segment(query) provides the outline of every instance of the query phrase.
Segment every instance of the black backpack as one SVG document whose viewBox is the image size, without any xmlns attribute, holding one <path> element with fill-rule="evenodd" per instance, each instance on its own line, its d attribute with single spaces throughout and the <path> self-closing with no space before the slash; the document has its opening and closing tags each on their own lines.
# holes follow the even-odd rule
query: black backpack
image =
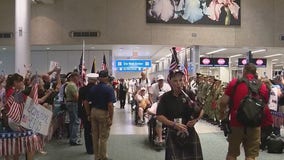
<svg viewBox="0 0 284 160">
<path fill-rule="evenodd" d="M 237 85 L 242 82 L 243 82 L 247 85 L 248 89 L 248 95 L 243 98 L 240 103 L 239 107 L 237 111 L 237 117 L 236 117 L 239 122 L 246 127 L 257 127 L 261 125 L 262 120 L 264 116 L 264 108 L 266 103 L 265 102 L 262 96 L 260 95 L 259 90 L 262 84 L 260 80 L 255 79 L 249 80 L 245 78 L 241 78 L 243 79 L 238 80 Z"/>
</svg>

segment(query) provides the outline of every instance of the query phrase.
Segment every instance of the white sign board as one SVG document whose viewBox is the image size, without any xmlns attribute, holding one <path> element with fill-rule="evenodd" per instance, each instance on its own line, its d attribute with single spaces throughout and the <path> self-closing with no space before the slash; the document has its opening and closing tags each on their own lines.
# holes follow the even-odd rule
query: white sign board
<svg viewBox="0 0 284 160">
<path fill-rule="evenodd" d="M 48 135 L 48 132 L 50 124 L 52 117 L 52 112 L 49 110 L 38 104 L 34 104 L 34 102 L 29 96 L 26 101 L 23 113 L 20 124 L 25 128 L 30 129 L 35 132 L 38 133 L 45 135 Z"/>
</svg>

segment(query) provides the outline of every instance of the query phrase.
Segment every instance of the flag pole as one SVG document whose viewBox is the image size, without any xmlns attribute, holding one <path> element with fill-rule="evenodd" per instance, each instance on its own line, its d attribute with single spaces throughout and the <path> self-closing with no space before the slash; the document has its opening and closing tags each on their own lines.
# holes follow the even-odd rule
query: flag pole
<svg viewBox="0 0 284 160">
<path fill-rule="evenodd" d="M 83 51 L 82 62 L 82 68 L 81 73 L 83 73 L 83 69 L 85 69 L 83 67 L 85 63 L 85 58 L 84 60 L 85 56 L 85 40 L 83 40 L 83 49 L 82 53 Z"/>
</svg>

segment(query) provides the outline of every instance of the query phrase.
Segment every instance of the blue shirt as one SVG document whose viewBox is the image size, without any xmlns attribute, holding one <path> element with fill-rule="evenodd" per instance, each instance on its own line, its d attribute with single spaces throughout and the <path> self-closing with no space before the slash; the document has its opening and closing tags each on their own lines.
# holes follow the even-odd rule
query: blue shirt
<svg viewBox="0 0 284 160">
<path fill-rule="evenodd" d="M 89 90 L 89 94 L 87 94 L 87 99 L 90 103 L 91 101 L 91 107 L 98 108 L 96 109 L 108 110 L 108 108 L 107 104 L 110 103 L 115 103 L 116 101 L 113 88 L 104 83 L 99 83 L 99 84 L 94 86 Z"/>
</svg>

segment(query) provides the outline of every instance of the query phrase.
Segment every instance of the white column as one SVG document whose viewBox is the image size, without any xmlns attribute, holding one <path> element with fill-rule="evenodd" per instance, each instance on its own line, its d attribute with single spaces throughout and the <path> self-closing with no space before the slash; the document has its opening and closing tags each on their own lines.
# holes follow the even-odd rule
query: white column
<svg viewBox="0 0 284 160">
<path fill-rule="evenodd" d="M 272 59 L 267 59 L 266 73 L 266 76 L 270 79 L 274 78 L 273 77 L 273 73 L 272 72 L 273 68 Z"/>
<path fill-rule="evenodd" d="M 26 72 L 25 65 L 29 66 L 31 65 L 31 61 L 30 40 L 30 27 L 31 7 L 31 0 L 15 0 L 15 72 L 23 75 Z"/>
<path fill-rule="evenodd" d="M 193 66 L 192 71 L 188 71 L 190 72 L 190 76 L 194 76 L 196 74 L 194 73 L 199 73 L 200 71 L 200 59 L 199 46 L 192 46 L 190 49 L 190 54 L 189 52 L 190 60 L 189 66 L 191 65 Z"/>
</svg>

